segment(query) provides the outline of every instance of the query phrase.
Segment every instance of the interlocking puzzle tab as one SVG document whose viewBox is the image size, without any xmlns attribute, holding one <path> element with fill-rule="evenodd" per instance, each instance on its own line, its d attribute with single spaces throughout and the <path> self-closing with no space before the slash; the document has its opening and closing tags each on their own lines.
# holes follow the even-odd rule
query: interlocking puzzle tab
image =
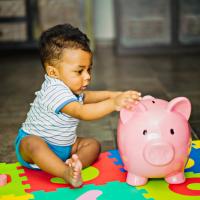
<svg viewBox="0 0 200 200">
<path fill-rule="evenodd" d="M 29 185 L 25 184 L 23 184 L 23 181 L 27 179 L 24 175 L 23 177 L 24 170 L 18 168 L 22 166 L 18 163 L 11 164 L 1 163 L 0 163 L 0 174 L 6 174 L 8 179 L 8 183 L 4 186 L 0 187 L 0 199 L 10 199 L 8 200 L 15 199 L 28 199 L 34 195 L 30 194 L 29 194 L 24 191 L 29 188 Z"/>
</svg>

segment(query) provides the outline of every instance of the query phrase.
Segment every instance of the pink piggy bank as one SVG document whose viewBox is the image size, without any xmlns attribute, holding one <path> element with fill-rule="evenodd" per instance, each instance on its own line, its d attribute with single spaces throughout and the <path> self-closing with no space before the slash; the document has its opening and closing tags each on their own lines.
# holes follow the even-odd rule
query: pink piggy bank
<svg viewBox="0 0 200 200">
<path fill-rule="evenodd" d="M 191 111 L 191 103 L 186 97 L 179 97 L 175 98 L 169 102 L 161 99 L 157 99 L 151 96 L 145 96 L 138 104 L 134 105 L 131 110 L 122 109 L 120 112 L 120 117 L 118 127 L 117 138 L 119 150 L 124 166 L 127 171 L 127 183 L 134 186 L 137 186 L 146 184 L 149 178 L 160 178 L 164 177 L 166 181 L 171 184 L 177 184 L 185 182 L 184 171 L 185 165 L 188 159 L 191 143 L 190 127 L 188 121 Z"/>
</svg>

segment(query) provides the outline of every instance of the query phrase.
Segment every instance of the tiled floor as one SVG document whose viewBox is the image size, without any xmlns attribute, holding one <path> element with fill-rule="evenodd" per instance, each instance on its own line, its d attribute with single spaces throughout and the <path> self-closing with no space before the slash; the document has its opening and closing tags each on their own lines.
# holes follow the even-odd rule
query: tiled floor
<svg viewBox="0 0 200 200">
<path fill-rule="evenodd" d="M 158 56 L 134 56 L 124 57 L 114 55 L 112 48 L 107 48 L 99 47 L 95 54 L 94 61 L 93 80 L 90 88 L 97 90 L 117 90 L 136 89 L 142 92 L 143 95 L 149 94 L 156 97 L 168 100 L 177 96 L 186 96 L 192 101 L 192 114 L 190 119 L 190 123 L 193 129 L 193 138 L 196 139 L 200 138 L 200 55 Z M 12 162 L 16 161 L 13 145 L 14 139 L 21 124 L 24 120 L 30 104 L 34 97 L 34 91 L 38 90 L 43 80 L 43 71 L 40 65 L 39 57 L 36 52 L 11 52 L 1 53 L 0 58 L 0 82 L 1 80 L 0 101 L 0 162 Z M 90 136 L 95 137 L 102 142 L 102 151 L 110 149 L 116 148 L 116 133 L 118 114 L 114 113 L 100 120 L 91 122 L 81 122 L 77 133 L 82 136 Z"/>
</svg>

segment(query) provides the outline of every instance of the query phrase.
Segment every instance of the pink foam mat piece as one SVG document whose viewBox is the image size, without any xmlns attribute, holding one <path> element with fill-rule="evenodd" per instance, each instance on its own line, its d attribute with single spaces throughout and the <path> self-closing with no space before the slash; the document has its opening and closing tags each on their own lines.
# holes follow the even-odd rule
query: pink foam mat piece
<svg viewBox="0 0 200 200">
<path fill-rule="evenodd" d="M 7 175 L 4 174 L 0 174 L 0 186 L 2 186 L 6 185 L 8 180 L 7 179 Z"/>
</svg>

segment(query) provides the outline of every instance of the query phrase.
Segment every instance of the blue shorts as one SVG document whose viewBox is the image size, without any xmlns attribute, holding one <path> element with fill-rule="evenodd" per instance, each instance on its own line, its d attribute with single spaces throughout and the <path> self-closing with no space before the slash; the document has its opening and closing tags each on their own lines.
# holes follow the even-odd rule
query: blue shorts
<svg viewBox="0 0 200 200">
<path fill-rule="evenodd" d="M 39 167 L 37 165 L 29 163 L 23 160 L 23 159 L 20 153 L 19 149 L 20 143 L 23 138 L 27 136 L 29 136 L 29 134 L 28 134 L 21 129 L 19 129 L 19 131 L 15 141 L 15 146 L 16 156 L 19 162 L 24 166 L 31 169 L 39 169 Z M 50 149 L 62 160 L 65 161 L 70 157 L 71 153 L 72 146 L 59 146 L 51 144 L 50 144 L 45 141 Z"/>
</svg>

